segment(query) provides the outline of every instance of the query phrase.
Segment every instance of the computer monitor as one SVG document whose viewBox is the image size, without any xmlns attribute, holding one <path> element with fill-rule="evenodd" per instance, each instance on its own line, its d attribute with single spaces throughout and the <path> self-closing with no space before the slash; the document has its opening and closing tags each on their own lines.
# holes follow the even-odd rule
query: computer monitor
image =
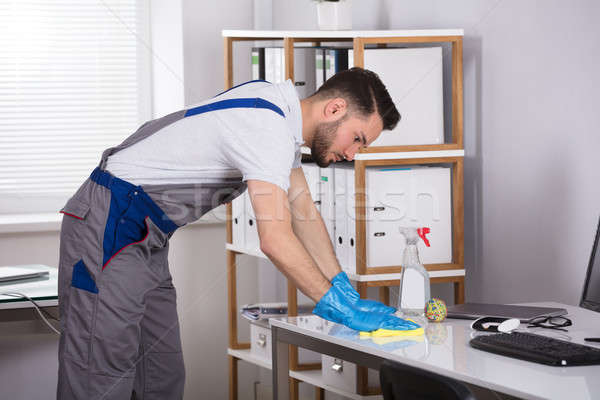
<svg viewBox="0 0 600 400">
<path fill-rule="evenodd" d="M 600 254 L 598 254 L 598 250 L 600 237 L 600 219 L 599 222 L 594 242 L 587 272 L 580 303 L 581 307 L 595 311 L 600 312 Z"/>
</svg>

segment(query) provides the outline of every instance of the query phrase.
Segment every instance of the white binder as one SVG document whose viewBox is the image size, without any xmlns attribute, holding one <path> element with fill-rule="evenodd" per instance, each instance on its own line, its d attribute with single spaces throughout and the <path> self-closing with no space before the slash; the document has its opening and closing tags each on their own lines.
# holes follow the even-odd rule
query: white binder
<svg viewBox="0 0 600 400">
<path fill-rule="evenodd" d="M 425 144 L 439 144 L 444 143 L 443 73 L 442 52 L 442 47 L 433 47 L 429 48 L 410 48 L 364 49 L 364 68 L 372 70 L 377 73 L 386 86 L 397 108 L 401 115 L 401 119 L 394 130 L 382 132 L 378 139 L 373 142 L 372 146 L 383 146 Z M 353 65 L 353 53 L 349 51 L 349 65 Z"/>
<path fill-rule="evenodd" d="M 245 203 L 246 191 L 232 201 L 232 244 L 239 247 L 244 248 L 245 246 L 245 211 Z"/>
<path fill-rule="evenodd" d="M 245 228 L 244 232 L 245 236 L 245 248 L 249 250 L 260 250 L 260 243 L 258 234 L 256 217 L 252 206 L 248 189 L 244 193 L 245 201 L 244 199 L 245 207 L 245 215 L 244 222 Z"/>
<path fill-rule="evenodd" d="M 280 83 L 285 81 L 285 53 L 282 47 L 262 47 L 252 49 L 252 79 L 263 79 L 272 83 Z M 316 50 L 311 47 L 296 47 L 294 50 L 294 84 L 300 100 L 306 98 L 312 95 L 316 90 L 316 72 L 314 66 L 316 54 Z M 261 77 L 261 64 L 264 65 L 264 75 Z M 260 59 L 264 56 L 264 60 Z"/>
<path fill-rule="evenodd" d="M 334 168 L 335 205 L 335 250 L 338 261 L 340 263 L 342 270 L 348 272 L 348 261 L 347 257 L 348 253 L 347 238 L 347 224 L 346 201 L 347 197 L 346 186 L 346 181 L 345 177 L 346 173 L 345 168 L 337 165 Z"/>
<path fill-rule="evenodd" d="M 273 47 L 266 47 L 264 52 L 265 58 L 265 75 L 264 79 L 269 82 L 274 83 L 279 83 L 281 78 L 281 77 L 277 75 L 278 67 L 278 60 L 280 62 L 280 55 L 277 48 Z"/>
<path fill-rule="evenodd" d="M 355 178 L 354 167 L 350 168 L 346 168 L 346 207 L 347 223 L 346 227 L 347 233 L 347 255 L 348 271 L 356 272 L 356 260 L 357 256 L 356 251 L 356 220 L 355 197 Z"/>
<path fill-rule="evenodd" d="M 294 84 L 297 92 L 300 99 L 303 99 L 312 96 L 316 90 L 316 72 L 314 66 L 314 62 L 316 55 L 316 50 L 313 48 L 308 48 L 296 47 L 294 50 Z M 283 61 L 282 65 L 285 65 L 285 61 Z M 284 52 L 282 52 L 282 57 L 284 56 Z"/>
<path fill-rule="evenodd" d="M 315 51 L 315 91 L 319 89 L 323 84 L 325 80 L 326 55 L 327 49 L 321 48 L 316 48 Z"/>
<path fill-rule="evenodd" d="M 333 166 L 326 168 L 320 168 L 319 186 L 320 200 L 321 205 L 320 212 L 330 237 L 331 242 L 333 243 L 335 249 L 335 198 L 334 185 L 335 175 Z"/>
<path fill-rule="evenodd" d="M 405 245 L 405 239 L 399 232 L 399 227 L 428 227 L 432 230 L 428 237 L 432 247 L 427 247 L 420 241 L 418 245 L 420 259 L 423 264 L 448 263 L 452 262 L 452 242 L 450 169 L 439 167 L 413 167 L 411 168 L 367 168 L 366 172 L 367 200 L 368 204 L 366 229 L 367 241 L 367 263 L 368 267 L 389 266 L 398 266 L 402 264 L 402 257 Z"/>
</svg>

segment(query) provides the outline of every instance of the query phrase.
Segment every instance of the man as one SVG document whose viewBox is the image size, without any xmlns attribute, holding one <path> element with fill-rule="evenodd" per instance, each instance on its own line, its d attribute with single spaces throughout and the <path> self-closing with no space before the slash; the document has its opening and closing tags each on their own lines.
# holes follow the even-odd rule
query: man
<svg viewBox="0 0 600 400">
<path fill-rule="evenodd" d="M 393 329 L 413 329 L 417 325 L 390 315 L 395 310 L 375 301 L 361 300 L 337 262 L 323 222 L 314 207 L 300 164 L 300 145 L 305 144 L 311 147 L 313 157 L 321 167 L 343 159 L 352 160 L 358 150 L 371 144 L 383 129 L 392 129 L 400 118 L 386 89 L 375 73 L 355 68 L 331 77 L 311 98 L 299 101 L 291 80 L 279 85 L 256 80 L 236 87 L 198 105 L 146 123 L 120 145 L 105 151 L 98 167 L 65 206 L 61 235 L 59 293 L 62 332 L 59 351 L 58 399 L 179 399 L 183 397 L 184 371 L 176 309 L 175 291 L 167 265 L 168 240 L 177 228 L 198 218 L 217 205 L 230 201 L 247 188 L 257 217 L 261 249 L 282 272 L 316 303 L 315 314 L 358 330 Z"/>
</svg>

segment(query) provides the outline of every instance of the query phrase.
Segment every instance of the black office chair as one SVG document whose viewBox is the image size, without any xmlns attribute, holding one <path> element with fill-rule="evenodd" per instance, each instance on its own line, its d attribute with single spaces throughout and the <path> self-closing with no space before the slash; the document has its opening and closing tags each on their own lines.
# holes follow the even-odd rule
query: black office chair
<svg viewBox="0 0 600 400">
<path fill-rule="evenodd" d="M 382 365 L 380 369 L 380 379 L 381 389 L 385 400 L 476 400 L 471 391 L 462 383 L 452 379 L 428 371 L 407 366 L 387 360 Z"/>
</svg>

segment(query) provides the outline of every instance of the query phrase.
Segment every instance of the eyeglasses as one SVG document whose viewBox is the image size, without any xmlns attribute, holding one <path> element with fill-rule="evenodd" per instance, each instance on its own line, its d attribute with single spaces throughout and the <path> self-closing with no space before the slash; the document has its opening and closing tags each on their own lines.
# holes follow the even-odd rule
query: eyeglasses
<svg viewBox="0 0 600 400">
<path fill-rule="evenodd" d="M 572 326 L 572 321 L 565 317 L 560 316 L 556 317 L 549 317 L 543 316 L 541 317 L 535 318 L 530 321 L 529 322 L 528 328 L 537 327 L 550 329 L 554 329 L 563 331 L 567 331 L 564 327 Z"/>
</svg>

